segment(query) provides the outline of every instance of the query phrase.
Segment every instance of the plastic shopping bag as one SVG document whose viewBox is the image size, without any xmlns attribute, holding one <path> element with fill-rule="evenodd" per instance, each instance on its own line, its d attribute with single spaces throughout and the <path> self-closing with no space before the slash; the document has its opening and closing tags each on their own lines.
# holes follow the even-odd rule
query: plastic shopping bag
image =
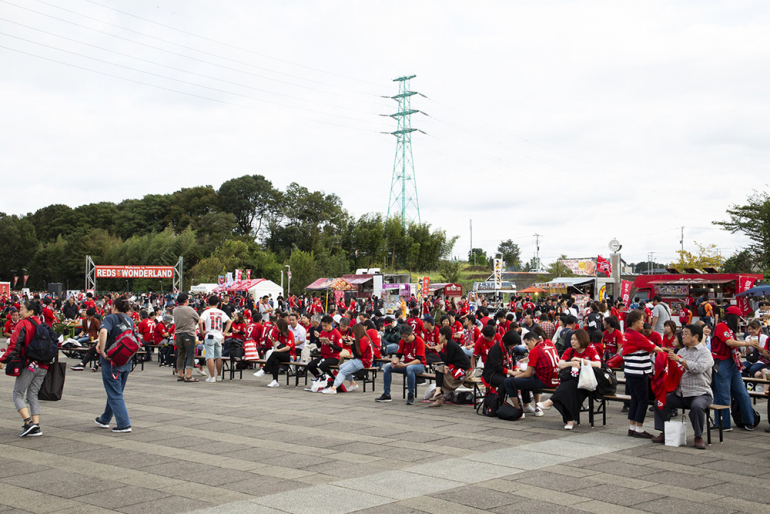
<svg viewBox="0 0 770 514">
<path fill-rule="evenodd" d="M 686 438 L 687 426 L 686 421 L 683 420 L 679 421 L 668 421 L 664 423 L 665 439 L 665 445 L 675 447 L 686 446 Z"/>
<path fill-rule="evenodd" d="M 598 384 L 596 379 L 595 374 L 588 360 L 582 360 L 580 369 L 579 376 L 578 388 L 590 391 L 595 391 Z"/>
</svg>

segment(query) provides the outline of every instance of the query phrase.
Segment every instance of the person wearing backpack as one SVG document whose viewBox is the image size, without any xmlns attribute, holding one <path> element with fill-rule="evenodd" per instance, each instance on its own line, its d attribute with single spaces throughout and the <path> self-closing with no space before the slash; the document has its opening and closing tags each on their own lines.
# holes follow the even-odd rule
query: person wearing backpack
<svg viewBox="0 0 770 514">
<path fill-rule="evenodd" d="M 110 422 L 115 416 L 116 426 L 111 429 L 116 433 L 127 433 L 132 432 L 131 424 L 123 396 L 126 383 L 132 364 L 131 359 L 121 365 L 117 365 L 107 358 L 107 353 L 116 342 L 116 339 L 128 330 L 132 331 L 137 339 L 133 321 L 129 316 L 129 303 L 127 299 L 120 297 L 113 304 L 112 313 L 104 317 L 101 325 L 97 347 L 97 352 L 100 356 L 100 361 L 103 383 L 107 396 L 107 400 L 104 412 L 95 419 L 95 423 L 102 428 L 110 428 Z"/>
<path fill-rule="evenodd" d="M 15 407 L 24 421 L 23 428 L 18 437 L 28 437 L 41 436 L 42 432 L 40 428 L 40 405 L 38 399 L 38 394 L 48 369 L 48 362 L 36 362 L 27 355 L 27 349 L 36 333 L 38 325 L 44 323 L 41 316 L 42 307 L 39 302 L 26 300 L 21 303 L 19 311 L 21 316 L 21 320 L 12 333 L 7 350 L 0 361 L 4 364 L 20 359 L 20 372 L 16 377 L 13 393 L 13 400 Z"/>
</svg>

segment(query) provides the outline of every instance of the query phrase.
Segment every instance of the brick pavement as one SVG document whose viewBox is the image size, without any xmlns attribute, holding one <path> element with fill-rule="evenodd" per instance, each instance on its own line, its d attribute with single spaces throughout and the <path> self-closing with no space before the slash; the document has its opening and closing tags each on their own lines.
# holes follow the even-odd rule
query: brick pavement
<svg viewBox="0 0 770 514">
<path fill-rule="evenodd" d="M 63 401 L 43 404 L 42 438 L 19 438 L 20 420 L 11 403 L 12 378 L 0 376 L 0 514 L 13 512 L 234 513 L 328 513 L 361 512 L 396 513 L 565 512 L 623 513 L 630 512 L 688 513 L 769 512 L 770 436 L 760 429 L 751 433 L 736 430 L 705 451 L 663 447 L 625 436 L 626 422 L 618 404 L 611 405 L 608 426 L 592 428 L 585 425 L 566 433 L 556 411 L 514 423 L 479 417 L 468 405 L 428 409 L 424 403 L 408 407 L 398 398 L 391 404 L 375 404 L 383 382 L 378 378 L 378 393 L 312 394 L 293 387 L 265 388 L 270 379 L 245 375 L 242 381 L 188 384 L 176 382 L 169 369 L 150 365 L 130 376 L 126 396 L 135 432 L 117 435 L 97 427 L 92 419 L 101 413 L 105 399 L 99 373 L 68 371 Z M 400 376 L 395 376 L 394 390 L 400 398 Z"/>
</svg>

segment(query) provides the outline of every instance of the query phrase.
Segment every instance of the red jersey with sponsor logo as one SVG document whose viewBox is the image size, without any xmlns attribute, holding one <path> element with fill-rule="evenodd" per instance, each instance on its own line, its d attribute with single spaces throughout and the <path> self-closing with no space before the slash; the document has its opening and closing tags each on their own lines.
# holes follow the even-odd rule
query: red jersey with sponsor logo
<svg viewBox="0 0 770 514">
<path fill-rule="evenodd" d="M 496 333 L 492 341 L 488 341 L 483 335 L 478 338 L 475 343 L 474 348 L 473 355 L 480 358 L 482 363 L 485 363 L 487 355 L 492 346 L 494 346 L 498 342 L 502 342 L 502 337 Z"/>
<path fill-rule="evenodd" d="M 542 343 L 538 343 L 529 353 L 528 362 L 528 366 L 533 367 L 535 376 L 544 384 L 550 387 L 557 387 L 559 384 L 559 369 L 558 367 L 559 357 L 555 347 Z"/>
<path fill-rule="evenodd" d="M 604 331 L 603 339 L 602 341 L 604 345 L 605 350 L 614 355 L 618 353 L 618 349 L 622 347 L 623 339 L 623 335 L 620 331 L 616 329 L 611 332 L 610 334 L 610 330 Z"/>
<path fill-rule="evenodd" d="M 425 344 L 423 339 L 419 337 L 415 337 L 413 341 L 409 343 L 402 339 L 400 340 L 397 353 L 403 355 L 403 362 L 407 363 L 414 360 L 419 360 L 421 364 L 426 365 L 425 350 Z"/>
<path fill-rule="evenodd" d="M 336 329 L 334 329 L 330 332 L 323 331 L 319 334 L 319 338 L 328 338 L 330 343 L 340 348 L 335 349 L 329 344 L 322 342 L 320 350 L 321 357 L 325 359 L 330 358 L 335 359 L 339 359 L 341 349 L 343 346 L 341 333 Z"/>
</svg>

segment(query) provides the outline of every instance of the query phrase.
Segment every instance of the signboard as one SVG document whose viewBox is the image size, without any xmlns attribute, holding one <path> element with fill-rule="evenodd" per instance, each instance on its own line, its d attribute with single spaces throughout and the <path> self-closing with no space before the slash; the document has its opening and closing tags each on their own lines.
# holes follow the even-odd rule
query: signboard
<svg viewBox="0 0 770 514">
<path fill-rule="evenodd" d="M 683 285 L 663 284 L 661 285 L 655 285 L 654 289 L 656 293 L 662 296 L 689 296 L 689 285 Z"/>
<path fill-rule="evenodd" d="M 630 296 L 632 285 L 632 281 L 622 280 L 621 285 L 621 292 L 620 297 L 622 302 L 627 306 L 630 304 Z"/>
<path fill-rule="evenodd" d="M 494 260 L 494 282 L 495 290 L 501 289 L 502 279 L 502 259 L 496 258 Z"/>
<path fill-rule="evenodd" d="M 399 284 L 383 284 L 382 289 L 386 292 L 393 294 L 397 289 L 399 296 L 410 296 L 411 284 L 401 283 Z"/>
<path fill-rule="evenodd" d="M 500 286 L 496 288 L 494 281 L 487 281 L 481 282 L 474 283 L 474 290 L 479 291 L 486 291 L 505 290 L 511 290 L 515 291 L 516 287 L 514 283 L 507 281 L 502 281 Z"/>
<path fill-rule="evenodd" d="M 424 297 L 428 297 L 429 295 L 429 290 L 430 278 L 428 277 L 423 277 L 422 282 L 422 296 Z"/>
<path fill-rule="evenodd" d="M 462 285 L 452 283 L 454 284 L 448 284 L 443 288 L 445 296 L 461 297 L 463 290 Z"/>
<path fill-rule="evenodd" d="M 131 279 L 135 278 L 166 279 L 174 279 L 174 266 L 95 266 L 95 278 L 108 278 Z"/>
<path fill-rule="evenodd" d="M 581 276 L 596 276 L 597 265 L 595 260 L 591 259 L 565 259 L 557 261 L 566 267 L 576 275 Z"/>
<path fill-rule="evenodd" d="M 0 294 L 4 294 L 9 295 L 10 293 L 11 287 L 10 282 L 0 282 Z"/>
<path fill-rule="evenodd" d="M 756 280 L 755 278 L 746 276 L 740 276 L 738 282 L 736 294 L 741 293 L 750 289 L 753 287 Z M 744 317 L 752 312 L 750 304 L 748 298 L 744 296 L 745 297 L 737 297 L 737 305 L 741 312 Z"/>
</svg>

